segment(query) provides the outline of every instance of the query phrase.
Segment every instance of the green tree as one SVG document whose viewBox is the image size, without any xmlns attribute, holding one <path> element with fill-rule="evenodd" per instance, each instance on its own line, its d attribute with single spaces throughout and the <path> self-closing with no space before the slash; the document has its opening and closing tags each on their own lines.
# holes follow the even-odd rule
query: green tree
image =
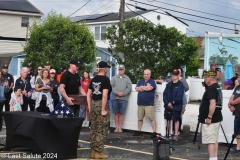
<svg viewBox="0 0 240 160">
<path fill-rule="evenodd" d="M 152 72 L 152 77 L 157 79 L 160 75 L 166 77 L 169 72 L 174 68 L 186 65 L 187 67 L 187 71 L 192 72 L 192 68 L 199 67 L 199 63 L 197 58 L 197 54 L 198 46 L 195 41 L 191 38 L 186 37 L 186 35 L 182 34 L 175 28 L 167 28 L 161 25 L 154 26 L 151 22 L 139 19 L 133 19 L 128 19 L 124 21 L 124 27 L 119 29 L 119 24 L 113 25 L 107 29 L 106 37 L 109 41 L 110 46 L 109 51 L 117 60 L 119 64 L 124 64 L 126 67 L 126 72 L 133 82 L 136 83 L 138 79 L 142 78 L 144 69 L 150 69 Z M 121 33 L 121 36 L 118 35 Z"/>
<path fill-rule="evenodd" d="M 28 39 L 26 44 L 24 48 L 26 54 L 25 59 L 23 65 L 27 63 L 32 62 L 34 70 L 38 65 L 44 65 L 47 61 L 51 62 L 52 68 L 58 69 L 61 66 L 69 67 L 69 61 L 73 58 L 79 59 L 82 65 L 81 70 L 86 69 L 91 71 L 93 67 L 93 64 L 96 60 L 96 54 L 94 38 L 89 28 L 83 23 L 82 24 L 72 23 L 69 18 L 59 15 L 54 12 L 50 12 L 47 17 L 43 20 L 41 24 L 34 23 L 30 29 L 30 39 Z"/>
</svg>

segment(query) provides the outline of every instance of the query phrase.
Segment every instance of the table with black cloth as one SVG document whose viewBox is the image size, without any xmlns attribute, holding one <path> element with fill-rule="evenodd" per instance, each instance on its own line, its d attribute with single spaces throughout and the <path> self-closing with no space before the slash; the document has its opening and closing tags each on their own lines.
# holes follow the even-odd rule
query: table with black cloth
<svg viewBox="0 0 240 160">
<path fill-rule="evenodd" d="M 57 115 L 49 116 L 44 113 L 31 111 L 32 112 L 3 112 L 2 114 L 5 120 L 6 126 L 6 142 L 5 149 L 8 150 L 12 148 L 19 147 L 25 147 L 34 151 L 34 153 L 43 155 L 47 153 L 52 154 L 57 154 L 57 159 L 62 159 L 77 158 L 77 152 L 78 140 L 82 124 L 84 119 L 82 118 L 73 118 L 69 117 L 65 118 L 57 118 Z"/>
</svg>

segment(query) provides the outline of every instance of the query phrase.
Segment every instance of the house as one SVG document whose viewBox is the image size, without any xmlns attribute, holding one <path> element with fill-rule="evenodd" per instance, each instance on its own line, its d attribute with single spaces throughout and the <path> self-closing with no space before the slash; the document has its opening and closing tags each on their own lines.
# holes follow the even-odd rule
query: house
<svg viewBox="0 0 240 160">
<path fill-rule="evenodd" d="M 233 66 L 240 63 L 239 54 L 240 56 L 240 39 L 239 41 L 240 35 L 238 34 L 227 34 L 210 32 L 206 32 L 205 35 L 205 46 L 204 63 L 204 67 L 205 71 L 210 69 L 210 64 L 215 63 L 220 68 L 224 71 L 224 75 L 226 79 L 227 79 L 231 78 L 234 74 L 233 73 Z"/>
<path fill-rule="evenodd" d="M 192 37 L 196 42 L 199 47 L 198 51 L 197 52 L 198 58 L 200 61 L 200 69 L 204 69 L 204 55 L 205 45 L 204 47 L 205 43 L 204 45 L 205 39 L 203 36 L 198 36 L 196 37 Z"/>
<path fill-rule="evenodd" d="M 97 48 L 97 50 L 100 48 L 106 52 L 104 53 L 108 53 L 108 50 L 109 44 L 104 35 L 106 33 L 107 27 L 119 22 L 119 13 L 115 13 L 110 13 L 97 14 L 89 15 L 84 15 L 72 17 L 70 17 L 71 22 L 79 23 L 83 22 L 87 24 L 94 35 L 95 40 Z M 171 27 L 175 27 L 176 29 L 184 34 L 186 33 L 186 29 L 188 28 L 188 25 L 182 21 L 170 14 L 170 13 L 157 10 L 156 11 L 156 12 L 152 10 L 146 10 L 148 11 L 125 12 L 125 19 L 132 18 L 142 18 L 142 16 L 151 21 L 152 23 L 157 24 L 165 25 L 167 28 Z M 110 53 L 109 55 L 109 59 L 115 60 L 111 55 Z M 116 75 L 118 71 L 116 66 L 115 68 L 116 70 Z M 112 72 L 112 68 L 111 71 L 109 72 Z M 113 62 L 116 63 L 116 61 Z"/>
<path fill-rule="evenodd" d="M 4 64 L 9 64 L 10 61 L 12 57 L 18 55 L 23 54 L 23 47 L 25 43 L 26 38 L 28 38 L 28 30 L 31 25 L 34 21 L 39 22 L 41 21 L 41 17 L 43 16 L 43 13 L 39 10 L 27 0 L 1 0 L 0 3 L 0 20 L 1 18 L 0 25 L 0 67 Z"/>
</svg>

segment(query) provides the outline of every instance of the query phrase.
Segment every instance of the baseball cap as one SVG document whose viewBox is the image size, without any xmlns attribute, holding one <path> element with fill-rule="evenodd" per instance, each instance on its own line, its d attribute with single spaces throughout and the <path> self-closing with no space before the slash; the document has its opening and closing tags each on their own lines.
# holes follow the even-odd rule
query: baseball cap
<svg viewBox="0 0 240 160">
<path fill-rule="evenodd" d="M 233 83 L 231 79 L 228 79 L 224 81 L 224 85 L 232 85 Z"/>
<path fill-rule="evenodd" d="M 122 64 L 120 64 L 118 69 L 120 70 L 124 70 L 125 68 L 126 67 Z"/>
<path fill-rule="evenodd" d="M 80 67 L 80 61 L 76 59 L 72 59 L 70 62 L 70 64 L 73 64 L 77 66 L 78 67 Z"/>
<path fill-rule="evenodd" d="M 216 76 L 217 75 L 216 71 L 206 71 L 205 74 L 205 76 Z"/>
<path fill-rule="evenodd" d="M 221 68 L 215 68 L 215 71 L 217 71 L 221 72 Z"/>
<path fill-rule="evenodd" d="M 179 70 L 177 69 L 173 69 L 172 71 L 172 75 L 179 75 Z"/>
<path fill-rule="evenodd" d="M 60 67 L 60 71 L 63 72 L 66 68 L 67 67 L 64 66 Z"/>
<path fill-rule="evenodd" d="M 50 62 L 47 61 L 45 64 L 45 66 L 50 65 L 51 65 Z"/>
<path fill-rule="evenodd" d="M 6 64 L 1 67 L 7 69 L 8 67 L 8 65 Z"/>
<path fill-rule="evenodd" d="M 97 68 L 110 68 L 112 67 L 108 65 L 107 62 L 104 61 L 100 61 L 97 66 L 99 67 Z"/>
<path fill-rule="evenodd" d="M 29 63 L 25 66 L 28 67 L 32 67 L 32 65 L 33 64 Z"/>
<path fill-rule="evenodd" d="M 51 69 L 50 72 L 50 74 L 54 73 L 55 75 L 56 71 L 55 69 Z"/>
</svg>

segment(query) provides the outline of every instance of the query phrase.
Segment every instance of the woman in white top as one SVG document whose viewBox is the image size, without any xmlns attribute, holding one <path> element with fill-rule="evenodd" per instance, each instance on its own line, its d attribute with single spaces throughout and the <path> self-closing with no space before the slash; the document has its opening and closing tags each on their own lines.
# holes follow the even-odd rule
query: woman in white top
<svg viewBox="0 0 240 160">
<path fill-rule="evenodd" d="M 30 105 L 30 111 L 34 111 L 35 109 L 35 103 L 38 93 L 37 91 L 36 93 L 35 86 L 37 79 L 41 77 L 41 75 L 42 67 L 40 66 L 38 66 L 36 71 L 33 77 L 31 78 L 30 83 L 33 90 L 32 92 L 32 96 L 30 100 L 29 107 Z"/>
</svg>

